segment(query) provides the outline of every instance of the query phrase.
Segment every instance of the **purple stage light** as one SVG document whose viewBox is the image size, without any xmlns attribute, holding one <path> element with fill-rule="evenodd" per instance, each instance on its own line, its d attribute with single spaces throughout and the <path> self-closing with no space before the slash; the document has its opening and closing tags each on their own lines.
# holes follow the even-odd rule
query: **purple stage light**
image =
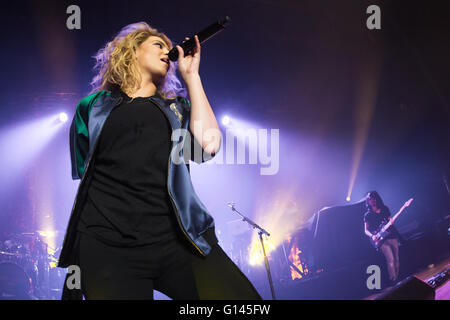
<svg viewBox="0 0 450 320">
<path fill-rule="evenodd" d="M 230 124 L 231 120 L 228 116 L 224 116 L 222 119 L 222 124 L 226 126 Z"/>
<path fill-rule="evenodd" d="M 65 112 L 61 112 L 59 115 L 59 121 L 63 123 L 67 122 L 68 118 L 68 116 Z"/>
<path fill-rule="evenodd" d="M 0 186 L 10 188 L 14 184 L 27 168 L 34 163 L 35 159 L 40 152 L 45 149 L 47 145 L 52 139 L 61 127 L 54 124 L 60 121 L 58 115 L 53 115 L 37 119 L 33 121 L 29 121 L 18 124 L 14 124 L 0 131 L 0 144 L 2 147 L 0 154 L 2 160 L 0 174 Z"/>
</svg>

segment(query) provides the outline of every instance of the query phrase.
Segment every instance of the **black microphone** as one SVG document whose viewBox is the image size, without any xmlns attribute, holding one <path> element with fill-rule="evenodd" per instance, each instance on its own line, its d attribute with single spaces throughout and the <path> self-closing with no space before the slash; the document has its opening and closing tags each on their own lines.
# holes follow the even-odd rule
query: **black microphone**
<svg viewBox="0 0 450 320">
<path fill-rule="evenodd" d="M 226 17 L 212 24 L 198 33 L 197 34 L 200 43 L 204 42 L 216 34 L 224 29 L 231 20 L 230 16 L 226 16 Z M 196 46 L 194 35 L 193 37 L 179 45 L 183 49 L 185 57 L 186 56 L 192 53 Z M 171 61 L 177 61 L 179 54 L 175 45 L 169 52 L 168 56 Z"/>
</svg>

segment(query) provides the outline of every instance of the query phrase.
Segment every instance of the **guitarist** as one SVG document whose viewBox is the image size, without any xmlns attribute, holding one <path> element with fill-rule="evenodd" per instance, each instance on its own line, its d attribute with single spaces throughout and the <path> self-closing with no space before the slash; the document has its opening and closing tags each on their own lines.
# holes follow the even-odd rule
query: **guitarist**
<svg viewBox="0 0 450 320">
<path fill-rule="evenodd" d="M 374 241 L 378 240 L 376 235 L 378 230 L 391 219 L 391 213 L 388 207 L 383 202 L 377 191 L 370 191 L 366 197 L 366 205 L 367 211 L 364 216 L 365 230 L 365 234 L 371 238 Z M 394 282 L 397 280 L 399 273 L 399 247 L 400 235 L 396 228 L 392 225 L 389 229 L 389 234 L 385 239 L 379 248 L 385 257 L 387 264 L 390 281 Z"/>
</svg>

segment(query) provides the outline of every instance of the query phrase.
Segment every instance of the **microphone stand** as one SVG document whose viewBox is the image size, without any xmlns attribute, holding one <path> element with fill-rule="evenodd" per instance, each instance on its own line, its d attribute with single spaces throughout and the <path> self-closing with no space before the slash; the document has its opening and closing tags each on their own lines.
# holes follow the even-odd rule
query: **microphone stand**
<svg viewBox="0 0 450 320">
<path fill-rule="evenodd" d="M 239 211 L 235 209 L 234 204 L 235 203 L 229 203 L 228 205 L 231 209 L 233 211 L 239 214 L 242 218 L 242 220 L 246 222 L 253 227 L 253 228 L 258 230 L 258 232 L 259 238 L 261 243 L 264 256 L 265 266 L 267 273 L 268 279 L 269 281 L 272 298 L 274 300 L 276 300 L 274 288 L 271 274 L 269 262 L 266 253 L 263 241 L 263 234 L 267 235 L 265 236 L 271 236 L 268 232 L 251 220 L 243 215 Z"/>
</svg>

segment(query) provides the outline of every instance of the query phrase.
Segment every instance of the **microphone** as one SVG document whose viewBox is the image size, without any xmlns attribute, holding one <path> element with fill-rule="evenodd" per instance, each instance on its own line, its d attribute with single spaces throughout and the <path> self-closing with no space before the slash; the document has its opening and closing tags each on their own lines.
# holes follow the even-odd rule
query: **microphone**
<svg viewBox="0 0 450 320">
<path fill-rule="evenodd" d="M 215 35 L 226 27 L 231 20 L 230 16 L 226 16 L 226 17 L 214 23 L 197 33 L 198 38 L 200 43 L 204 42 Z M 196 46 L 195 40 L 194 36 L 188 40 L 179 45 L 183 49 L 185 57 L 186 56 L 192 53 Z M 171 61 L 177 61 L 179 54 L 175 45 L 169 52 L 168 56 Z"/>
</svg>

